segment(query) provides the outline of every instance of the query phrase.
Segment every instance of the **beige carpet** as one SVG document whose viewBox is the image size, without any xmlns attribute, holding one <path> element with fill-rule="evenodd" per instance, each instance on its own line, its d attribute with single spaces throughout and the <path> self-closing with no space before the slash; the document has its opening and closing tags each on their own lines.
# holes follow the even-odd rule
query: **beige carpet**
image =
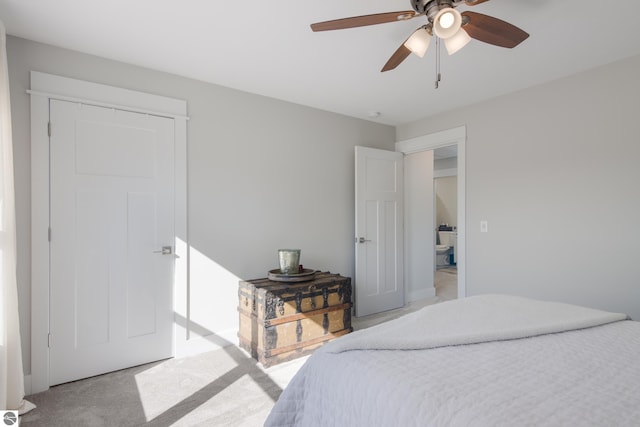
<svg viewBox="0 0 640 427">
<path fill-rule="evenodd" d="M 436 295 L 443 300 L 457 299 L 457 269 L 454 267 L 448 267 L 436 270 L 435 277 L 435 283 Z"/>
<path fill-rule="evenodd" d="M 24 427 L 57 427 L 138 426 L 142 425 L 165 426 L 261 426 L 281 392 L 307 358 L 303 358 L 265 369 L 243 351 L 231 345 L 223 349 L 194 356 L 157 362 L 53 387 L 48 391 L 28 396 L 28 400 L 36 404 L 37 408 L 21 418 L 20 425 Z M 430 304 L 453 298 L 457 295 L 455 269 L 443 269 L 436 272 L 436 297 L 412 303 L 400 309 L 365 317 L 353 319 L 353 329 L 361 329 L 392 319 Z"/>
</svg>

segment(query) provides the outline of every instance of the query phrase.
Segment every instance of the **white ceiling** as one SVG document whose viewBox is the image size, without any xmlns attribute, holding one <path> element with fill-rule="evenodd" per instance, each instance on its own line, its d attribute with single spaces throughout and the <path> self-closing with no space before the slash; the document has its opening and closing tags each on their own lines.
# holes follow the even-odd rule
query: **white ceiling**
<svg viewBox="0 0 640 427">
<path fill-rule="evenodd" d="M 440 160 L 450 158 L 457 157 L 457 145 L 452 145 L 438 148 L 434 150 L 434 160 Z"/>
<path fill-rule="evenodd" d="M 0 18 L 5 24 L 8 34 L 309 106 L 387 124 L 397 125 L 551 80 L 640 53 L 640 26 L 637 22 L 635 0 L 493 0 L 474 7 L 460 6 L 459 10 L 471 10 L 505 20 L 530 33 L 530 37 L 514 49 L 499 48 L 474 40 L 452 57 L 442 48 L 441 61 L 442 81 L 438 90 L 434 89 L 435 51 L 433 44 L 423 59 L 411 55 L 397 69 L 384 73 L 379 71 L 391 55 L 412 31 L 425 23 L 425 18 L 352 29 L 314 33 L 308 26 L 314 22 L 375 13 L 411 10 L 409 0 L 325 0 L 307 3 L 291 0 L 258 1 L 252 4 L 225 0 L 0 0 Z M 380 112 L 379 117 L 371 117 L 371 112 Z"/>
</svg>

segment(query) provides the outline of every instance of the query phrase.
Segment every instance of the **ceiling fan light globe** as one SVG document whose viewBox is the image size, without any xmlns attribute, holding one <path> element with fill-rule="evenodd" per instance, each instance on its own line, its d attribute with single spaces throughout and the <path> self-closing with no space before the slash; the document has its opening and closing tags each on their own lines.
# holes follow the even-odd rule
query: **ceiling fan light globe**
<svg viewBox="0 0 640 427">
<path fill-rule="evenodd" d="M 468 44 L 471 40 L 471 38 L 467 32 L 461 27 L 456 34 L 444 40 L 445 47 L 449 55 L 452 55 L 461 49 Z"/>
<path fill-rule="evenodd" d="M 410 50 L 414 54 L 422 58 L 425 54 L 430 44 L 431 36 L 427 30 L 422 27 L 417 30 L 405 41 L 404 46 Z"/>
<path fill-rule="evenodd" d="M 461 27 L 462 21 L 462 16 L 457 10 L 448 7 L 440 10 L 436 15 L 433 22 L 433 31 L 440 39 L 447 39 L 455 35 Z"/>
<path fill-rule="evenodd" d="M 441 15 L 439 21 L 440 26 L 445 29 L 447 29 L 451 27 L 454 23 L 455 18 L 453 14 L 449 11 L 447 11 Z"/>
</svg>

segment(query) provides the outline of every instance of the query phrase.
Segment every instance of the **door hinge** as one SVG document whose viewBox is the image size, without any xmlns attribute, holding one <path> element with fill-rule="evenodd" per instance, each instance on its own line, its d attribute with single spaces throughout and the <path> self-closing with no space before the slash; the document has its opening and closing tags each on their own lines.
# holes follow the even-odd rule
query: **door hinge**
<svg viewBox="0 0 640 427">
<path fill-rule="evenodd" d="M 52 234 L 50 226 L 48 229 L 48 241 L 51 242 L 51 236 Z"/>
<path fill-rule="evenodd" d="M 51 137 L 52 132 L 51 131 L 51 122 L 48 122 L 47 127 L 48 136 Z"/>
<path fill-rule="evenodd" d="M 47 342 L 48 340 L 47 344 L 48 348 L 51 348 L 51 335 L 52 334 L 48 333 Z"/>
</svg>

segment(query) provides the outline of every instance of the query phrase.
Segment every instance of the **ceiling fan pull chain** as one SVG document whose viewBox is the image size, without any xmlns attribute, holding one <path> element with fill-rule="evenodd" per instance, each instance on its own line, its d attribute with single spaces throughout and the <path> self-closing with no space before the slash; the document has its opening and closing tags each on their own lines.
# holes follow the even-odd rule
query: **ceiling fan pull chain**
<svg viewBox="0 0 640 427">
<path fill-rule="evenodd" d="M 441 81 L 440 64 L 440 40 L 437 36 L 436 39 L 436 72 L 435 89 L 439 89 L 439 82 Z"/>
</svg>

